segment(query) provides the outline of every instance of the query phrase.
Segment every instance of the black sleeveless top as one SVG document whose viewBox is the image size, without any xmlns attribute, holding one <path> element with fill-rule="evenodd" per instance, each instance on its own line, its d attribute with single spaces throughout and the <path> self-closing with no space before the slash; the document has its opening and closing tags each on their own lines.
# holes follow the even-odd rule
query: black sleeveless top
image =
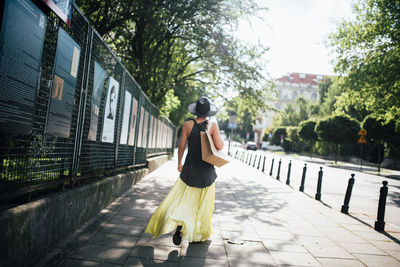
<svg viewBox="0 0 400 267">
<path fill-rule="evenodd" d="M 217 177 L 214 166 L 202 160 L 201 144 L 200 137 L 200 132 L 206 129 L 207 120 L 199 124 L 193 119 L 194 123 L 193 127 L 188 137 L 188 152 L 180 176 L 181 180 L 191 187 L 204 188 L 212 185 L 216 178 Z"/>
</svg>

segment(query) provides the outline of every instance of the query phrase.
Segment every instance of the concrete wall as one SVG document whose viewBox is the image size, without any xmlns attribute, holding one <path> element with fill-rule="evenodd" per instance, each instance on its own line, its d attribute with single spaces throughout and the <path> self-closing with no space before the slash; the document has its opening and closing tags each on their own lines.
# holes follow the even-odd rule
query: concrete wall
<svg viewBox="0 0 400 267">
<path fill-rule="evenodd" d="M 149 173 L 153 172 L 155 170 L 168 160 L 170 158 L 166 155 L 161 155 L 163 156 L 159 156 L 151 158 L 147 160 L 148 162 L 148 167 Z"/>
<path fill-rule="evenodd" d="M 126 173 L 107 178 L 73 189 L 62 192 L 4 211 L 0 213 L 0 266 L 29 266 L 45 256 L 60 241 L 66 238 L 90 219 L 96 215 L 132 186 L 139 181 L 148 173 L 148 168 Z"/>
</svg>

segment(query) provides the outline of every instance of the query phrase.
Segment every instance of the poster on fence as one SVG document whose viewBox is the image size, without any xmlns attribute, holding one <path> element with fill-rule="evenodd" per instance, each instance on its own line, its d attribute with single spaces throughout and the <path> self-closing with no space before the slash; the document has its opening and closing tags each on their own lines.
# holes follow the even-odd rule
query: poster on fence
<svg viewBox="0 0 400 267">
<path fill-rule="evenodd" d="M 65 137 L 69 137 L 71 128 L 72 112 L 73 113 L 75 93 L 81 48 L 64 30 L 60 28 L 58 34 L 57 46 L 54 71 L 51 92 L 50 102 L 46 127 L 46 133 L 54 136 Z"/>
<path fill-rule="evenodd" d="M 44 3 L 59 17 L 69 26 L 71 26 L 72 8 L 73 4 L 73 0 L 42 0 L 43 4 Z"/>
<path fill-rule="evenodd" d="M 144 117 L 144 108 L 145 107 L 141 106 L 140 113 L 139 124 L 138 129 L 137 146 L 138 147 L 143 147 L 142 144 L 143 125 Z"/>
<path fill-rule="evenodd" d="M 32 132 L 33 124 L 33 115 L 35 111 L 35 104 L 39 81 L 44 40 L 47 18 L 43 12 L 30 1 L 24 0 L 14 1 L 8 0 L 4 2 L 4 10 L 1 24 L 0 43 L 0 129 L 1 132 L 28 134 Z"/>
<path fill-rule="evenodd" d="M 127 144 L 128 137 L 129 123 L 129 117 L 131 109 L 131 107 L 132 95 L 127 91 L 125 91 L 125 99 L 124 103 L 123 116 L 121 133 L 120 144 Z"/>
<path fill-rule="evenodd" d="M 114 141 L 114 133 L 116 117 L 116 109 L 118 100 L 119 88 L 119 84 L 114 78 L 110 76 L 108 86 L 106 102 L 104 113 L 104 118 L 102 136 L 102 142 L 113 143 Z"/>
<path fill-rule="evenodd" d="M 138 106 L 138 102 L 135 97 L 134 99 L 133 97 L 133 102 L 131 114 L 131 118 L 130 127 L 128 144 L 129 146 L 133 146 L 134 144 L 134 140 L 135 136 L 137 113 Z"/>
<path fill-rule="evenodd" d="M 90 126 L 88 136 L 88 140 L 95 141 L 96 141 L 97 132 L 98 126 L 99 111 L 101 102 L 102 93 L 106 76 L 106 73 L 104 69 L 96 62 L 95 61 L 94 68 L 94 78 L 92 96 L 91 112 L 90 119 Z"/>
</svg>

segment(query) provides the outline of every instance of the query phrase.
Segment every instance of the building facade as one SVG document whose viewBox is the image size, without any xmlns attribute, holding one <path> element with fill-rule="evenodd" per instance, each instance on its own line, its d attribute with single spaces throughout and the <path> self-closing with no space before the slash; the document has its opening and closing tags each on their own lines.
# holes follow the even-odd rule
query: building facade
<svg viewBox="0 0 400 267">
<path fill-rule="evenodd" d="M 289 73 L 275 80 L 275 82 L 277 93 L 277 99 L 271 103 L 277 110 L 284 111 L 288 104 L 294 104 L 298 97 L 302 97 L 312 102 L 317 102 L 319 98 L 318 85 L 327 76 L 318 74 L 294 73 Z M 263 114 L 255 120 L 255 124 L 253 128 L 256 143 L 260 144 L 264 133 L 267 128 L 273 125 L 274 118 L 278 115 L 277 112 L 270 111 L 267 114 Z"/>
</svg>

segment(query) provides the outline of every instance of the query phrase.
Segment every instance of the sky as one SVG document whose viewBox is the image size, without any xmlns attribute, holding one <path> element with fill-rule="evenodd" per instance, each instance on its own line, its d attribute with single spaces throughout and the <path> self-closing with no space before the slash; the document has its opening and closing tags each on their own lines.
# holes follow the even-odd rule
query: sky
<svg viewBox="0 0 400 267">
<path fill-rule="evenodd" d="M 260 42 L 271 49 L 265 54 L 266 70 L 272 78 L 277 78 L 289 72 L 294 72 L 329 75 L 333 74 L 333 66 L 331 62 L 334 56 L 324 42 L 329 33 L 335 31 L 336 23 L 343 19 L 348 19 L 353 17 L 351 7 L 352 0 L 259 0 L 260 5 L 268 7 L 268 11 L 261 13 L 264 21 L 252 17 L 249 21 L 242 20 L 236 33 L 239 38 L 252 43 Z"/>
</svg>

